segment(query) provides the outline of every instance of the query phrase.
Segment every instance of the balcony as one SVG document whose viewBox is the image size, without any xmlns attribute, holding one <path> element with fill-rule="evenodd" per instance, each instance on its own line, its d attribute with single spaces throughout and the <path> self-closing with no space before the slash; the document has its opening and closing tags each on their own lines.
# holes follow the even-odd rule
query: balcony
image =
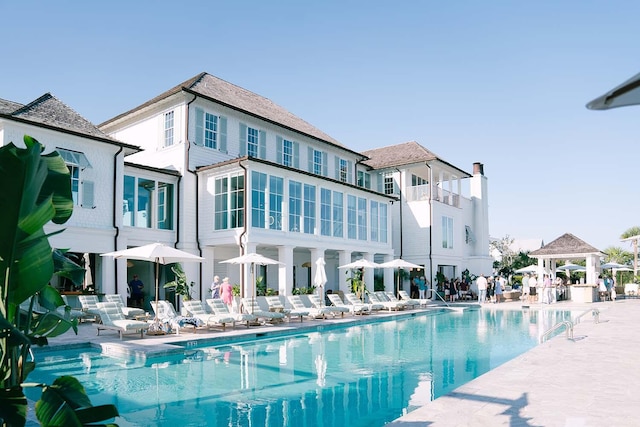
<svg viewBox="0 0 640 427">
<path fill-rule="evenodd" d="M 460 208 L 460 195 L 451 192 L 443 189 L 434 184 L 431 189 L 433 196 L 433 200 L 445 204 Z M 406 187 L 405 192 L 407 202 L 424 201 L 429 201 L 430 186 L 427 184 L 425 185 Z"/>
</svg>

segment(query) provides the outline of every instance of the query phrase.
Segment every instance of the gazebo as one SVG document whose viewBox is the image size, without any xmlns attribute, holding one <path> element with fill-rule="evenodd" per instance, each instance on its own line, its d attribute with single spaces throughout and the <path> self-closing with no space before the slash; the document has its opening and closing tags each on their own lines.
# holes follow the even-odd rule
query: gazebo
<svg viewBox="0 0 640 427">
<path fill-rule="evenodd" d="M 593 302 L 597 293 L 597 280 L 600 269 L 600 258 L 606 254 L 573 235 L 574 234 L 566 233 L 541 248 L 531 252 L 528 255 L 533 258 L 537 258 L 538 262 L 537 275 L 548 274 L 554 277 L 557 269 L 561 269 L 562 264 L 557 265 L 557 260 L 565 260 L 586 259 L 586 284 L 573 284 L 571 292 L 571 299 L 575 301 L 586 302 Z"/>
</svg>

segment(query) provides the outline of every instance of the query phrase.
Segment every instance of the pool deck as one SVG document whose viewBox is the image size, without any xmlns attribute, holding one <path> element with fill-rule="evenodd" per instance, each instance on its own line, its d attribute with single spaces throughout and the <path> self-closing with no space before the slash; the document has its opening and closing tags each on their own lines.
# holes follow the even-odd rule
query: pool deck
<svg viewBox="0 0 640 427">
<path fill-rule="evenodd" d="M 640 369 L 636 367 L 640 344 L 640 299 L 624 299 L 614 302 L 603 302 L 588 304 L 561 302 L 549 307 L 554 309 L 583 310 L 596 309 L 600 312 L 598 324 L 591 314 L 582 317 L 573 330 L 573 339 L 567 339 L 564 332 L 516 358 L 389 424 L 393 427 L 446 426 L 553 426 L 580 427 L 609 425 L 610 426 L 640 426 L 640 411 L 635 404 L 640 395 Z M 174 343 L 204 341 L 211 343 L 233 340 L 250 340 L 256 337 L 273 336 L 323 328 L 339 327 L 354 323 L 369 322 L 371 318 L 405 316 L 418 310 L 395 313 L 383 312 L 369 316 L 352 316 L 323 320 L 294 320 L 277 325 L 246 328 L 242 326 L 215 331 L 184 332 L 179 335 L 146 336 L 142 339 L 132 335 L 120 340 L 114 331 L 102 331 L 100 336 L 96 336 L 96 328 L 90 323 L 80 324 L 78 335 L 68 334 L 50 340 L 50 347 L 81 345 L 88 343 L 102 346 L 104 352 L 125 352 L 144 355 L 148 357 L 159 356 L 175 351 Z M 487 305 L 493 309 L 523 310 L 521 301 Z M 545 305 L 531 303 L 530 310 L 549 308 Z"/>
</svg>

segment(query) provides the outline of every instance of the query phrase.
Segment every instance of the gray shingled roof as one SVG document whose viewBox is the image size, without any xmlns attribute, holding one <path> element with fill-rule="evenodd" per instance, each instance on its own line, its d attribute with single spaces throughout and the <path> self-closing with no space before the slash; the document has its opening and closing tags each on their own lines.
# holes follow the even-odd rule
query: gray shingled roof
<svg viewBox="0 0 640 427">
<path fill-rule="evenodd" d="M 20 107 L 11 112 L 5 113 L 6 115 L 28 121 L 87 135 L 119 142 L 103 132 L 94 125 L 68 106 L 49 93 L 46 94 L 26 105 Z"/>
<path fill-rule="evenodd" d="M 210 99 L 223 105 L 278 124 L 296 131 L 335 145 L 342 146 L 338 141 L 313 126 L 270 100 L 252 92 L 204 72 L 203 72 L 133 109 L 117 116 L 99 125 L 101 127 L 177 93 L 184 89 Z"/>
<path fill-rule="evenodd" d="M 578 256 L 588 254 L 599 253 L 599 250 L 573 235 L 569 233 L 565 233 L 565 234 L 551 242 L 541 248 L 529 253 L 529 256 L 534 257 L 556 255 L 574 255 Z"/>
<path fill-rule="evenodd" d="M 24 105 L 14 102 L 8 100 L 0 99 L 0 114 L 6 114 L 8 115 L 20 108 Z"/>
<path fill-rule="evenodd" d="M 424 163 L 436 160 L 447 164 L 460 172 L 465 176 L 470 176 L 468 173 L 448 163 L 415 141 L 411 141 L 395 145 L 364 151 L 362 154 L 370 158 L 362 162 L 373 169 L 383 169 L 390 168 L 418 163 Z"/>
</svg>

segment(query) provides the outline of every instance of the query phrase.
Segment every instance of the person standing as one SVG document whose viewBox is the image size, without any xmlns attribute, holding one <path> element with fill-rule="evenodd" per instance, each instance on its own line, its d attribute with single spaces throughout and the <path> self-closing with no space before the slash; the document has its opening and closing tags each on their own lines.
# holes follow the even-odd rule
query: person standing
<svg viewBox="0 0 640 427">
<path fill-rule="evenodd" d="M 552 293 L 553 289 L 552 282 L 550 276 L 551 275 L 546 274 L 544 275 L 543 284 L 543 288 L 544 292 L 543 297 L 543 303 L 550 304 L 553 302 L 553 298 Z"/>
<path fill-rule="evenodd" d="M 215 299 L 220 298 L 220 289 L 221 285 L 219 276 L 215 275 L 217 276 L 214 276 L 213 281 L 210 287 L 211 298 Z"/>
<path fill-rule="evenodd" d="M 522 300 L 525 301 L 529 302 L 529 294 L 530 290 L 529 285 L 529 275 L 528 273 L 522 276 Z"/>
<path fill-rule="evenodd" d="M 426 284 L 426 280 L 424 276 L 421 277 L 416 279 L 417 284 L 419 293 L 419 299 L 427 299 L 426 292 L 427 289 Z"/>
<path fill-rule="evenodd" d="M 537 280 L 536 275 L 532 274 L 528 281 L 529 289 L 529 302 L 536 302 L 537 294 Z"/>
<path fill-rule="evenodd" d="M 504 280 L 505 279 L 500 276 L 499 275 L 495 281 L 495 301 L 496 303 L 500 303 L 501 301 L 504 288 Z"/>
<path fill-rule="evenodd" d="M 139 279 L 138 275 L 134 275 L 132 280 L 129 283 L 129 287 L 131 298 L 131 306 L 136 307 L 142 308 L 144 299 L 144 286 L 143 282 Z"/>
<path fill-rule="evenodd" d="M 485 302 L 488 283 L 486 278 L 485 278 L 483 274 L 482 274 L 476 279 L 476 283 L 478 290 L 478 301 L 481 305 Z"/>
<path fill-rule="evenodd" d="M 219 287 L 222 301 L 228 306 L 231 312 L 231 308 L 233 299 L 232 285 L 229 282 L 229 278 L 225 277 Z"/>
</svg>

